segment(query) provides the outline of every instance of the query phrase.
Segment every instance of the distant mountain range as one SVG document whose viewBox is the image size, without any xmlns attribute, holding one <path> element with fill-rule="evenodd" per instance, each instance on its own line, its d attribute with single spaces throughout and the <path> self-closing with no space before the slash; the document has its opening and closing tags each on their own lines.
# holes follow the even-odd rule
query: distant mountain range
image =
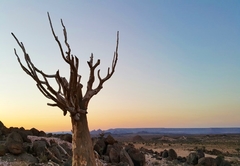
<svg viewBox="0 0 240 166">
<path fill-rule="evenodd" d="M 109 133 L 110 134 L 240 134 L 240 128 L 114 128 L 116 129 L 100 130 L 102 129 L 94 130 L 90 131 L 91 135 L 99 135 L 99 134 L 104 132 L 105 134 Z"/>
</svg>

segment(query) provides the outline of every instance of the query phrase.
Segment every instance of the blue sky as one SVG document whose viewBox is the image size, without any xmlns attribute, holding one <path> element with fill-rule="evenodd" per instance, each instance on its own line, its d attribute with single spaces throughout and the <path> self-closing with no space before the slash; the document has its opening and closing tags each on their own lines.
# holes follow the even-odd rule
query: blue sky
<svg viewBox="0 0 240 166">
<path fill-rule="evenodd" d="M 58 47 L 51 33 L 46 12 L 50 12 L 55 32 L 63 42 L 62 28 L 59 19 L 63 19 L 68 32 L 68 40 L 71 46 L 73 54 L 80 58 L 80 67 L 79 72 L 82 76 L 82 84 L 86 85 L 88 78 L 89 70 L 87 63 L 92 52 L 96 61 L 101 58 L 101 75 L 105 76 L 108 67 L 111 63 L 116 43 L 116 33 L 120 30 L 119 59 L 114 76 L 105 83 L 101 92 L 92 98 L 89 105 L 88 116 L 90 129 L 104 129 L 120 127 L 239 127 L 240 115 L 240 23 L 240 1 L 236 0 L 223 1 L 219 0 L 215 1 L 192 1 L 188 0 L 180 1 L 171 0 L 165 1 L 161 0 L 143 1 L 109 1 L 33 1 L 28 0 L 24 1 L 0 1 L 0 54 L 1 58 L 0 65 L 0 120 L 7 126 L 22 126 L 26 128 L 35 127 L 47 131 L 62 131 L 71 129 L 70 119 L 68 114 L 65 118 L 60 110 L 46 105 L 49 101 L 39 92 L 33 80 L 22 71 L 13 52 L 13 48 L 17 49 L 19 56 L 24 60 L 20 49 L 10 33 L 13 32 L 24 44 L 34 64 L 45 72 L 50 74 L 54 73 L 59 69 L 62 76 L 68 77 L 68 66 L 61 57 Z"/>
</svg>

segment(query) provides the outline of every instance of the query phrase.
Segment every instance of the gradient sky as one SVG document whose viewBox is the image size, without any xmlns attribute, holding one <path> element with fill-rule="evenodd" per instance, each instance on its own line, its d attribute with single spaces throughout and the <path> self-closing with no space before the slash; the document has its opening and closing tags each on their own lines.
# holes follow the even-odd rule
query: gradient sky
<svg viewBox="0 0 240 166">
<path fill-rule="evenodd" d="M 63 37 L 60 21 L 62 17 L 68 32 L 68 40 L 71 46 L 73 54 L 78 56 L 80 60 L 80 67 L 79 72 L 82 77 L 82 84 L 86 86 L 89 74 L 88 61 L 91 53 L 94 53 L 95 60 L 101 59 L 100 68 L 102 77 L 106 74 L 107 68 L 111 63 L 116 43 L 116 33 L 120 30 L 119 60 L 113 77 L 104 84 L 104 88 L 90 101 L 88 113 L 89 130 L 126 127 L 240 127 L 240 0 L 200 0 L 196 1 L 188 0 L 181 1 L 171 0 L 154 0 L 148 1 L 140 0 L 136 1 L 126 0 L 114 1 L 110 0 L 78 1 L 34 1 L 30 0 L 20 1 L 16 0 L 8 1 L 0 0 L 0 120 L 8 127 L 12 126 L 19 127 L 23 126 L 27 129 L 34 127 L 40 130 L 49 131 L 71 131 L 71 124 L 69 115 L 63 116 L 62 111 L 56 107 L 48 107 L 47 103 L 52 101 L 45 98 L 37 88 L 35 83 L 20 67 L 12 49 L 16 48 L 20 57 L 24 60 L 21 50 L 10 33 L 13 32 L 24 44 L 35 66 L 49 74 L 53 74 L 59 69 L 62 76 L 68 77 L 69 68 L 60 55 L 59 49 L 51 33 L 46 12 L 50 12 L 55 31 L 61 41 Z"/>
</svg>

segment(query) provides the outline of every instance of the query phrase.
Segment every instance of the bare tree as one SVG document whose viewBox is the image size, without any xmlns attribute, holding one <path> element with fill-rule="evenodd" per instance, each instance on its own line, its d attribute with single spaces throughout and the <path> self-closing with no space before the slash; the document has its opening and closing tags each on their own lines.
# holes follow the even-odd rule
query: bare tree
<svg viewBox="0 0 240 166">
<path fill-rule="evenodd" d="M 63 28 L 63 32 L 65 41 L 64 42 L 67 48 L 67 52 L 64 52 L 62 45 L 55 33 L 53 27 L 49 14 L 48 12 L 48 17 L 52 33 L 59 47 L 62 57 L 66 63 L 70 65 L 70 77 L 68 81 L 65 77 L 61 77 L 58 70 L 56 74 L 50 75 L 46 74 L 42 71 L 37 68 L 32 62 L 25 48 L 23 43 L 19 41 L 15 35 L 11 33 L 20 47 L 23 52 L 27 67 L 23 65 L 17 53 L 16 49 L 14 49 L 15 54 L 22 69 L 30 76 L 35 80 L 37 86 L 40 91 L 46 98 L 50 99 L 55 103 L 46 103 L 50 106 L 56 106 L 60 108 L 63 112 L 64 116 L 69 112 L 71 119 L 73 136 L 72 143 L 72 152 L 73 150 L 72 165 L 75 166 L 96 166 L 94 155 L 91 139 L 88 126 L 87 115 L 87 110 L 90 99 L 100 91 L 103 87 L 103 83 L 109 79 L 114 73 L 118 58 L 118 52 L 119 32 L 117 32 L 117 38 L 116 49 L 113 56 L 112 65 L 108 70 L 107 74 L 103 79 L 100 75 L 100 68 L 97 72 L 97 76 L 99 80 L 99 83 L 96 88 L 93 88 L 93 84 L 95 80 L 95 72 L 96 68 L 101 64 L 99 59 L 94 64 L 93 59 L 93 54 L 91 54 L 90 59 L 87 63 L 90 69 L 89 79 L 87 83 L 87 89 L 85 95 L 83 95 L 82 90 L 83 85 L 80 83 L 81 77 L 78 73 L 79 59 L 71 54 L 71 49 L 67 39 L 67 33 L 66 28 L 61 18 L 61 23 Z M 54 89 L 49 82 L 50 79 L 55 79 L 58 87 Z"/>
</svg>

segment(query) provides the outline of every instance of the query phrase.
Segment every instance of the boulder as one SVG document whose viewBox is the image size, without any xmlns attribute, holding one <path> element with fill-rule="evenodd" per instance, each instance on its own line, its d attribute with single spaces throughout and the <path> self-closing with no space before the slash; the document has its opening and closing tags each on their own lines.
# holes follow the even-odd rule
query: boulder
<svg viewBox="0 0 240 166">
<path fill-rule="evenodd" d="M 39 136 L 39 130 L 35 129 L 36 128 L 31 128 L 30 130 L 34 136 Z"/>
<path fill-rule="evenodd" d="M 199 159 L 205 157 L 205 155 L 202 149 L 200 149 L 196 150 L 196 151 L 198 158 Z"/>
<path fill-rule="evenodd" d="M 3 135 L 7 135 L 8 133 L 8 128 L 6 127 L 5 126 L 0 120 L 0 134 L 1 132 L 0 136 Z"/>
<path fill-rule="evenodd" d="M 27 153 L 23 153 L 17 156 L 17 160 L 22 161 L 23 161 L 34 164 L 37 163 L 38 163 L 38 159 L 32 155 Z"/>
<path fill-rule="evenodd" d="M 221 151 L 216 149 L 212 149 L 212 151 L 210 153 L 213 155 L 219 156 L 217 155 L 222 155 L 222 152 Z"/>
<path fill-rule="evenodd" d="M 117 142 L 111 135 L 109 135 L 105 138 L 105 142 L 108 146 L 108 144 L 112 145 Z"/>
<path fill-rule="evenodd" d="M 6 128 L 4 124 L 0 121 L 0 130 L 4 129 L 5 128 Z"/>
<path fill-rule="evenodd" d="M 62 164 L 62 156 L 57 146 L 55 145 L 48 148 L 48 149 L 51 153 L 50 152 L 51 156 L 50 154 L 49 159 L 57 163 L 58 164 Z"/>
<path fill-rule="evenodd" d="M 177 159 L 177 154 L 174 149 L 169 149 L 168 152 L 168 158 L 167 159 L 171 161 Z"/>
<path fill-rule="evenodd" d="M 115 148 L 111 148 L 109 152 L 109 158 L 111 163 L 119 163 L 120 159 L 120 158 L 119 154 Z"/>
<path fill-rule="evenodd" d="M 178 156 L 177 159 L 179 162 L 183 163 L 187 161 L 186 157 L 184 157 Z"/>
<path fill-rule="evenodd" d="M 191 152 L 187 157 L 187 163 L 194 165 L 197 165 L 198 163 L 198 154 L 195 152 Z"/>
<path fill-rule="evenodd" d="M 65 166 L 72 166 L 72 158 L 71 157 L 62 165 Z"/>
<path fill-rule="evenodd" d="M 29 165 L 27 166 L 33 165 L 35 166 L 36 163 L 38 163 L 38 159 L 32 155 L 24 152 L 24 153 L 17 155 L 15 155 L 8 153 L 4 156 L 1 157 L 1 161 L 6 161 L 7 163 L 11 162 L 15 162 L 17 164 L 13 164 L 14 166 L 21 165 L 21 163 L 17 163 L 18 161 L 20 162 L 24 161 L 24 164 L 21 166 Z M 9 166 L 9 164 L 6 165 Z M 4 162 L 3 164 L 5 165 Z"/>
<path fill-rule="evenodd" d="M 23 143 L 23 139 L 21 135 L 17 132 L 13 131 L 15 132 L 10 133 L 7 138 L 6 143 L 7 144 L 9 142 L 15 141 L 16 142 Z"/>
<path fill-rule="evenodd" d="M 125 163 L 129 164 L 127 165 L 130 166 L 134 166 L 133 162 L 131 158 L 128 153 L 127 153 L 125 149 L 122 149 L 120 152 L 120 162 Z"/>
<path fill-rule="evenodd" d="M 99 139 L 94 146 L 94 149 L 100 156 L 104 154 L 106 150 L 106 145 L 104 139 Z"/>
<path fill-rule="evenodd" d="M 198 165 L 196 166 L 217 166 L 217 165 L 214 158 L 210 157 L 203 157 L 198 160 Z"/>
<path fill-rule="evenodd" d="M 60 139 L 61 139 L 70 143 L 72 143 L 72 135 L 70 134 L 65 134 L 61 136 Z"/>
<path fill-rule="evenodd" d="M 145 159 L 145 155 L 144 154 L 139 151 L 141 150 L 139 150 L 134 147 L 129 147 L 131 148 L 128 148 L 127 152 L 132 160 L 134 164 L 134 166 L 142 166 L 146 163 Z"/>
<path fill-rule="evenodd" d="M 169 151 L 166 150 L 162 151 L 161 155 L 163 158 L 167 158 L 168 156 L 168 152 Z"/>
<path fill-rule="evenodd" d="M 28 132 L 27 132 L 24 130 L 18 130 L 17 133 L 19 133 L 21 136 L 23 140 L 23 142 L 26 142 L 31 143 L 31 140 L 26 136 L 28 136 Z"/>
<path fill-rule="evenodd" d="M 154 154 L 155 153 L 155 154 L 159 152 L 154 152 L 152 149 L 147 149 L 143 147 L 141 147 L 140 150 L 142 152 L 150 154 Z"/>
<path fill-rule="evenodd" d="M 69 156 L 72 156 L 72 151 L 71 147 L 68 147 L 70 146 L 66 143 L 62 143 L 64 144 L 61 144 L 61 147 L 66 151 Z"/>
<path fill-rule="evenodd" d="M 10 133 L 7 138 L 6 143 L 7 150 L 11 153 L 17 155 L 22 153 L 24 149 L 23 148 L 23 140 L 20 134 L 14 131 L 15 132 Z"/>
<path fill-rule="evenodd" d="M 23 146 L 21 143 L 17 142 L 12 142 L 8 144 L 7 147 L 8 151 L 12 154 L 16 155 L 20 154 L 24 151 Z"/>
<path fill-rule="evenodd" d="M 224 161 L 223 160 L 219 166 L 231 166 L 231 163 L 229 161 L 225 160 Z"/>
<path fill-rule="evenodd" d="M 48 135 L 43 131 L 39 131 L 39 135 L 38 136 L 42 137 L 46 137 Z"/>
<path fill-rule="evenodd" d="M 6 147 L 4 145 L 0 145 L 0 156 L 4 156 L 6 153 Z"/>
<path fill-rule="evenodd" d="M 32 147 L 33 154 L 36 156 L 40 156 L 44 154 L 46 150 L 47 144 L 47 142 L 43 140 L 36 140 L 38 141 L 34 141 Z"/>
<path fill-rule="evenodd" d="M 102 155 L 101 157 L 103 161 L 104 161 L 108 163 L 110 162 L 110 159 L 108 155 Z"/>
<path fill-rule="evenodd" d="M 223 161 L 224 161 L 224 156 L 220 155 L 216 157 L 215 160 L 217 166 L 220 166 Z"/>
</svg>

